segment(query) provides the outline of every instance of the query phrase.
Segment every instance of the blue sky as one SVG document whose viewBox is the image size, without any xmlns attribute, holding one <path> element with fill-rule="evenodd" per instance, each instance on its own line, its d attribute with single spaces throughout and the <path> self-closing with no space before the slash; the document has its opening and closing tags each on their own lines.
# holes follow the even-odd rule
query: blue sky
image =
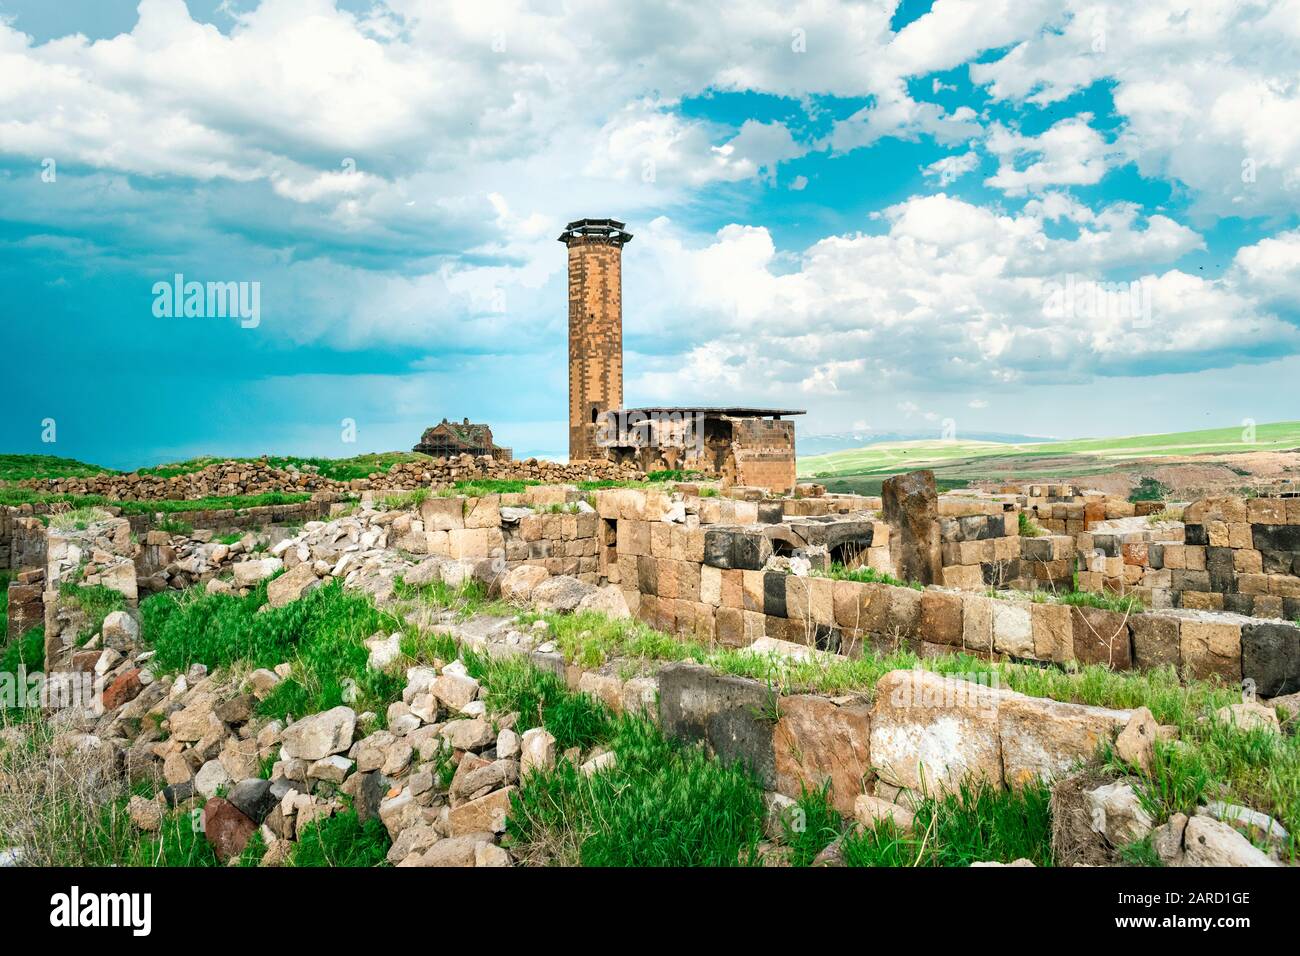
<svg viewBox="0 0 1300 956">
<path fill-rule="evenodd" d="M 1069 437 L 1186 429 L 1300 418 L 1300 5 L 1296 2 L 990 2 L 653 4 L 284 0 L 0 0 L 0 280 L 9 358 L 2 449 L 61 454 L 124 467 L 201 454 L 297 453 L 336 456 L 411 446 L 441 416 L 487 421 L 517 453 L 561 457 L 566 443 L 564 221 L 585 216 L 623 218 L 636 237 L 624 252 L 625 394 L 628 403 L 774 404 L 809 409 L 801 433 L 865 430 L 1008 432 Z M 259 284 L 260 319 L 155 316 L 153 287 L 180 272 L 189 280 Z"/>
</svg>

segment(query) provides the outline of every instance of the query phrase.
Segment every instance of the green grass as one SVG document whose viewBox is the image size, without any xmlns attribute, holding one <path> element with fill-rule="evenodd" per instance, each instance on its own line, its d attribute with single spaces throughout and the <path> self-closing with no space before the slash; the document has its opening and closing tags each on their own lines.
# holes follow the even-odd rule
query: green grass
<svg viewBox="0 0 1300 956">
<path fill-rule="evenodd" d="M 606 738 L 610 732 L 612 717 L 605 705 L 589 695 L 571 692 L 554 674 L 540 670 L 523 658 L 489 658 L 463 649 L 462 657 L 470 674 L 481 682 L 487 690 L 485 699 L 489 712 L 503 714 L 517 711 L 520 716 L 515 728 L 521 733 L 528 729 L 543 726 L 554 736 L 561 750 L 576 747 L 585 749 Z"/>
<path fill-rule="evenodd" d="M 475 615 L 484 614 L 511 616 L 515 614 L 516 609 L 507 603 L 490 597 L 486 586 L 481 581 L 470 581 L 459 587 L 453 587 L 439 580 L 426 585 L 418 586 L 409 585 L 399 577 L 394 580 L 394 597 L 403 602 L 407 602 L 414 606 L 421 605 L 440 610 L 453 610 L 461 620 Z"/>
<path fill-rule="evenodd" d="M 1043 536 L 1045 533 L 1033 518 L 1025 512 L 1018 513 L 1018 529 L 1020 537 L 1027 537 L 1031 538 Z"/>
<path fill-rule="evenodd" d="M 1139 597 L 1132 594 L 1122 595 L 1109 592 L 1098 592 L 1077 590 L 1053 596 L 1055 603 L 1081 607 L 1087 607 L 1125 614 L 1137 614 L 1145 611 L 1145 606 Z"/>
<path fill-rule="evenodd" d="M 818 854 L 839 837 L 844 827 L 844 821 L 832 803 L 828 780 L 822 787 L 812 790 L 803 788 L 795 807 L 785 813 L 781 820 L 785 846 L 789 849 L 788 861 L 792 866 L 803 867 L 810 866 Z"/>
<path fill-rule="evenodd" d="M 377 502 L 383 510 L 391 511 L 417 507 L 428 498 L 430 493 L 428 488 L 418 488 L 410 491 L 389 493 Z"/>
<path fill-rule="evenodd" d="M 88 477 L 100 474 L 117 474 L 113 470 L 74 459 L 47 455 L 0 454 L 0 481 L 19 481 L 29 479 L 44 479 L 66 477 Z"/>
<path fill-rule="evenodd" d="M 89 586 L 70 583 L 60 585 L 61 601 L 66 606 L 78 607 L 86 616 L 86 622 L 77 635 L 76 640 L 77 645 L 83 645 L 101 630 L 104 618 L 113 611 L 124 609 L 126 605 L 125 596 L 119 592 L 100 585 Z"/>
<path fill-rule="evenodd" d="M 1187 432 L 1021 444 L 967 441 L 917 441 L 882 443 L 798 460 L 799 478 L 855 480 L 878 478 L 920 468 L 936 469 L 936 476 L 947 479 L 1012 477 L 1019 478 L 1067 476 L 1110 470 L 1123 460 L 1155 457 L 1281 451 L 1300 447 L 1300 420 L 1258 425 L 1253 444 L 1244 443 L 1240 426 Z"/>
<path fill-rule="evenodd" d="M 1130 494 L 1128 500 L 1133 503 L 1149 501 L 1162 501 L 1168 498 L 1172 493 L 1171 489 L 1153 477 L 1145 476 L 1140 479 L 1138 486 Z"/>
<path fill-rule="evenodd" d="M 57 531 L 86 530 L 91 524 L 111 519 L 112 515 L 101 507 L 95 506 L 75 508 L 52 516 L 49 523 L 49 527 Z"/>
<path fill-rule="evenodd" d="M 141 602 L 143 636 L 156 650 L 153 667 L 182 671 L 195 661 L 216 670 L 240 663 L 253 668 L 270 668 L 287 661 L 294 669 L 257 708 L 262 715 L 281 718 L 322 711 L 344 703 L 347 694 L 356 710 L 374 709 L 382 717 L 388 702 L 400 696 L 404 678 L 367 668 L 368 654 L 363 641 L 377 632 L 410 631 L 409 625 L 378 609 L 368 597 L 344 591 L 339 581 L 332 581 L 284 607 L 261 610 L 267 599 L 264 583 L 244 597 L 203 593 L 198 586 L 180 594 L 161 593 Z"/>
<path fill-rule="evenodd" d="M 924 585 L 917 582 L 905 582 L 887 573 L 868 567 L 861 567 L 849 568 L 838 562 L 834 562 L 828 571 L 813 570 L 810 575 L 863 583 L 877 583 L 910 588 L 917 590 L 924 590 Z"/>
<path fill-rule="evenodd" d="M 999 790 L 985 783 L 962 785 L 958 792 L 922 799 L 916 808 L 912 832 L 901 831 L 890 819 L 879 822 L 875 827 L 848 834 L 841 845 L 846 865 L 903 867 L 918 866 L 963 867 L 975 862 L 1010 862 L 1025 857 L 1039 866 L 1052 866 L 1051 844 L 1050 787 L 1039 782 L 1014 791 Z"/>
<path fill-rule="evenodd" d="M 216 496 L 190 500 L 115 501 L 99 495 L 78 495 L 46 493 L 24 488 L 0 488 L 0 505 L 18 506 L 24 504 L 69 504 L 75 509 L 96 508 L 115 508 L 126 514 L 171 514 L 209 510 L 238 510 L 257 507 L 295 504 L 310 500 L 310 493 L 269 492 L 255 495 L 233 496 Z"/>
<path fill-rule="evenodd" d="M 540 619 L 547 621 L 550 626 L 549 634 L 567 661 L 588 669 L 595 668 L 614 658 L 642 659 L 646 661 L 674 661 L 691 659 L 701 662 L 708 656 L 708 649 L 701 645 L 654 629 L 635 618 L 614 619 L 593 610 L 569 614 L 528 612 L 520 616 L 522 623 L 529 624 Z"/>
<path fill-rule="evenodd" d="M 533 480 L 487 479 L 474 479 L 455 482 L 437 492 L 437 497 L 480 497 L 499 494 L 522 494 L 528 487 L 540 486 L 541 482 Z"/>
<path fill-rule="evenodd" d="M 397 463 L 431 461 L 427 455 L 404 452 L 387 452 L 366 454 L 340 459 L 288 456 L 266 456 L 259 458 L 228 458 L 202 456 L 182 461 L 137 469 L 138 474 L 168 478 L 197 472 L 207 467 L 233 461 L 240 463 L 263 463 L 272 468 L 287 469 L 292 467 L 302 471 L 313 470 L 324 478 L 340 481 L 367 478 L 375 474 L 386 473 Z"/>
<path fill-rule="evenodd" d="M 618 719 L 609 742 L 618 759 L 614 767 L 586 777 L 569 762 L 561 760 L 554 770 L 529 774 L 513 798 L 506 829 L 511 848 L 531 861 L 590 866 L 734 866 L 750 860 L 761 836 L 764 808 L 760 784 L 739 765 L 725 765 L 698 749 L 666 740 L 653 722 L 627 715 Z"/>
<path fill-rule="evenodd" d="M 392 843 L 386 829 L 378 818 L 373 818 L 362 824 L 354 810 L 348 809 L 330 817 L 312 821 L 299 835 L 290 858 L 290 864 L 297 867 L 370 867 L 386 865 L 386 855 Z"/>
</svg>

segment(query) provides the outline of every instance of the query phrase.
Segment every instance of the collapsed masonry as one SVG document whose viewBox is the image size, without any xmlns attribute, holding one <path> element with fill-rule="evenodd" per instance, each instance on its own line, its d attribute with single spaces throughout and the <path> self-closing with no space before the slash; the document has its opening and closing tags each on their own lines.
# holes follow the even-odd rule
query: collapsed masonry
<svg viewBox="0 0 1300 956">
<path fill-rule="evenodd" d="M 794 423 L 788 417 L 805 413 L 800 410 L 729 407 L 654 407 L 634 409 L 617 409 L 605 413 L 596 441 L 610 459 L 621 464 L 632 464 L 645 473 L 661 470 L 683 470 L 721 479 L 724 486 L 736 485 L 768 489 L 777 495 L 792 492 L 796 482 Z"/>
<path fill-rule="evenodd" d="M 952 650 L 1062 663 L 1073 659 L 1119 666 L 1181 663 L 1192 676 L 1255 680 L 1264 697 L 1300 690 L 1299 628 L 1192 611 L 1127 616 L 933 587 L 918 589 L 825 578 L 804 572 L 835 557 L 884 566 L 897 556 L 924 561 L 932 539 L 920 518 L 896 529 L 863 513 L 861 500 L 822 498 L 759 503 L 620 489 L 597 493 L 594 507 L 562 488 L 475 499 L 433 499 L 413 511 L 371 510 L 312 522 L 261 552 L 240 554 L 230 582 L 213 574 L 208 591 L 247 589 L 280 571 L 267 588 L 272 607 L 295 601 L 331 577 L 388 602 L 397 582 L 459 584 L 471 576 L 494 583 L 507 598 L 543 609 L 629 611 L 611 599 L 624 595 L 652 623 L 788 657 L 813 657 L 868 642 L 935 652 Z M 553 766 L 560 756 L 544 727 L 516 732 L 516 715 L 489 713 L 480 687 L 459 662 L 409 668 L 401 698 L 388 706 L 386 730 L 345 705 L 286 724 L 257 718 L 254 705 L 290 673 L 290 665 L 252 672 L 241 685 L 213 681 L 200 665 L 181 675 L 153 674 L 129 602 L 82 648 L 67 647 L 72 669 L 102 678 L 99 699 L 56 744 L 90 759 L 103 780 L 166 781 L 157 798 L 134 797 L 129 808 L 135 826 L 156 831 L 166 810 L 204 804 L 203 831 L 223 861 L 237 856 L 260 827 L 267 849 L 263 863 L 282 862 L 303 828 L 352 804 L 362 819 L 379 818 L 393 840 L 388 860 L 405 865 L 509 865 L 513 858 L 499 840 L 514 789 L 528 772 Z M 719 757 L 749 764 L 778 810 L 805 790 L 826 785 L 839 810 L 868 826 L 882 815 L 910 827 L 909 794 L 955 789 L 976 778 L 999 790 L 1065 776 L 1108 744 L 1127 762 L 1146 760 L 1158 729 L 1148 712 L 1081 706 L 916 670 L 890 672 L 865 695 L 786 694 L 772 716 L 770 685 L 686 662 L 629 676 L 618 662 L 590 671 L 566 662 L 544 632 L 502 616 L 436 624 L 483 656 L 521 655 L 618 711 L 647 711 L 672 738 L 705 741 Z M 1127 811 L 1134 799 L 1121 782 L 1083 792 L 1091 828 L 1116 863 L 1122 846 L 1149 833 L 1157 852 L 1173 865 L 1273 865 L 1285 853 L 1286 831 L 1264 831 L 1272 856 L 1252 846 L 1236 808 L 1208 805 L 1191 818 L 1174 815 L 1162 822 Z M 121 518 L 50 535 L 48 573 L 56 582 L 74 571 L 129 596 L 134 583 L 129 526 Z M 400 666 L 400 633 L 367 640 L 373 669 Z M 618 759 L 608 752 L 574 755 L 584 774 L 607 771 Z M 1266 719 L 1272 708 L 1242 703 L 1217 720 Z M 449 782 L 437 770 L 447 757 L 460 758 Z M 479 556 L 484 544 L 500 544 L 505 554 Z M 916 508 L 914 484 L 902 506 Z M 587 578 L 551 575 L 552 566 Z"/>
</svg>

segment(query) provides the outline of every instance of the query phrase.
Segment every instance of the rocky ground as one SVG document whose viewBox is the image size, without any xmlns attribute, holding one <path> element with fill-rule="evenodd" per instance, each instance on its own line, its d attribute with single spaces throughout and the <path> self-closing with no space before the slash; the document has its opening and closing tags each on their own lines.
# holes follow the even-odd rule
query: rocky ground
<svg viewBox="0 0 1300 956">
<path fill-rule="evenodd" d="M 263 666 L 162 668 L 135 615 L 114 610 L 74 658 L 74 668 L 102 677 L 102 707 L 61 709 L 40 720 L 6 720 L 0 752 L 0 838 L 7 862 L 51 863 L 52 840 L 107 801 L 121 801 L 130 832 L 116 835 L 124 847 L 156 846 L 161 857 L 177 825 L 189 826 L 220 863 L 303 865 L 307 849 L 335 841 L 374 849 L 364 862 L 407 866 L 498 866 L 585 858 L 565 842 L 580 841 L 591 821 L 560 822 L 583 834 L 558 837 L 534 798 L 555 788 L 573 802 L 618 779 L 614 803 L 634 804 L 645 769 L 619 763 L 649 751 L 656 766 L 685 761 L 643 794 L 647 815 L 670 831 L 671 800 L 655 789 L 706 776 L 712 794 L 724 789 L 763 833 L 737 829 L 708 860 L 772 864 L 889 861 L 874 836 L 882 826 L 904 835 L 888 842 L 925 852 L 935 820 L 960 817 L 960 806 L 886 792 L 859 795 L 848 814 L 806 836 L 808 818 L 832 818 L 824 794 L 766 795 L 710 758 L 628 744 L 612 745 L 610 714 L 648 715 L 647 731 L 621 725 L 618 734 L 655 734 L 659 668 L 675 654 L 640 647 L 576 666 L 568 620 L 615 621 L 629 617 L 621 592 L 525 565 L 503 573 L 489 562 L 413 556 L 399 547 L 410 513 L 363 509 L 327 522 L 312 522 L 261 551 L 249 543 L 185 545 L 174 557 L 188 583 L 207 578 L 179 600 L 243 601 L 266 592 L 259 614 L 290 613 L 322 588 L 342 588 L 381 608 L 393 625 L 365 636 L 359 687 L 342 686 L 334 706 L 266 710 L 292 683 L 317 701 L 327 681 L 302 654 Z M 1023 859 L 1062 864 L 1271 865 L 1294 857 L 1294 842 L 1278 820 L 1249 806 L 1207 798 L 1190 813 L 1158 814 L 1141 795 L 1161 738 L 1178 732 L 1136 706 L 1109 759 L 1057 783 Z M 1300 700 L 1227 704 L 1216 714 L 1201 715 L 1216 735 L 1246 733 L 1255 750 L 1293 742 Z M 713 839 L 707 797 L 691 798 L 682 841 Z M 855 666 L 844 658 L 773 645 L 762 652 L 828 669 Z M 465 608 L 458 599 L 490 574 L 508 605 Z M 511 818 L 534 825 L 527 837 L 509 831 Z M 113 860 L 139 860 L 120 848 Z M 434 590 L 450 599 L 420 600 Z"/>
</svg>

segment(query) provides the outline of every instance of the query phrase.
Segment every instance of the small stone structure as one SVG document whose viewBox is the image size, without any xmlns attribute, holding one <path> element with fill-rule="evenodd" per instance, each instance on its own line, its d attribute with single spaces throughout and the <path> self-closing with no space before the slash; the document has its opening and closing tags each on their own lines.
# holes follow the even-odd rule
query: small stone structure
<svg viewBox="0 0 1300 956">
<path fill-rule="evenodd" d="M 794 423 L 787 418 L 805 413 L 801 410 L 731 407 L 650 407 L 634 409 L 617 409 L 606 412 L 596 441 L 607 456 L 616 462 L 632 464 L 644 472 L 672 469 L 688 470 L 722 480 L 724 484 L 765 488 L 778 495 L 792 492 L 796 479 Z"/>
<path fill-rule="evenodd" d="M 414 452 L 428 455 L 435 458 L 449 458 L 463 455 L 486 456 L 498 461 L 509 461 L 512 457 L 511 449 L 494 444 L 491 428 L 486 424 L 471 423 L 467 417 L 460 423 L 454 423 L 445 418 L 440 423 L 425 430 L 419 443 L 413 448 Z"/>
</svg>

